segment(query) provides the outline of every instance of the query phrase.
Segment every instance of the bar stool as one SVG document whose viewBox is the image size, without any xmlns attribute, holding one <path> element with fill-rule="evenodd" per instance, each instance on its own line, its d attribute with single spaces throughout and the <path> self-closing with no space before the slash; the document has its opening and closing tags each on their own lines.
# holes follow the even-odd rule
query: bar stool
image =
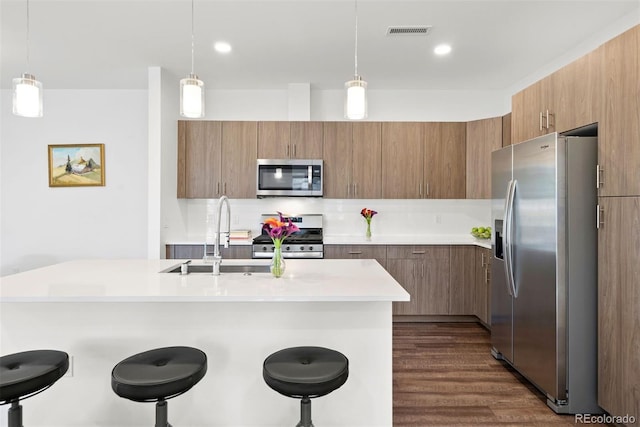
<svg viewBox="0 0 640 427">
<path fill-rule="evenodd" d="M 112 372 L 111 384 L 114 392 L 119 396 L 137 402 L 156 402 L 156 416 L 155 427 L 172 427 L 168 422 L 167 400 L 180 395 L 189 390 L 203 378 L 207 370 L 207 358 L 205 353 L 196 348 L 176 346 L 159 348 L 139 353 L 127 358 L 115 365 Z"/>
<path fill-rule="evenodd" d="M 311 419 L 311 403 L 310 399 L 326 395 L 339 388 L 346 382 L 349 373 L 348 366 L 348 360 L 341 352 L 321 347 L 295 347 L 277 351 L 266 358 L 263 365 L 263 378 L 269 387 L 283 395 L 294 398 L 301 398 L 301 414 L 300 421 L 296 427 L 313 427 Z"/>
<path fill-rule="evenodd" d="M 38 394 L 50 387 L 67 372 L 69 365 L 69 358 L 67 353 L 55 350 L 33 350 L 8 355 L 0 357 L 0 405 L 11 403 L 8 413 L 8 427 L 22 427 L 22 408 L 20 401 Z"/>
</svg>

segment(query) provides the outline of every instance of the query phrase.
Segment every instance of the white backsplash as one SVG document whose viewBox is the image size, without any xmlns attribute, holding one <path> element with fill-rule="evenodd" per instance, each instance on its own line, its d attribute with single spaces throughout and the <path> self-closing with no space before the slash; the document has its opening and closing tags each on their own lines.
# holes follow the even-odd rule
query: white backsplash
<svg viewBox="0 0 640 427">
<path fill-rule="evenodd" d="M 470 200 L 464 199 L 450 200 L 360 199 L 356 200 L 312 198 L 267 198 L 263 199 L 231 199 L 231 229 L 251 229 L 254 236 L 260 233 L 260 215 L 281 212 L 291 215 L 304 214 L 323 214 L 325 235 L 341 235 L 345 236 L 363 234 L 366 228 L 366 222 L 360 214 L 361 208 L 369 208 L 379 212 L 374 216 L 371 227 L 373 234 L 383 236 L 441 234 L 468 234 L 472 226 L 490 226 L 490 200 Z M 183 240 L 192 241 L 202 241 L 206 235 L 208 240 L 212 242 L 218 199 L 195 199 L 186 201 L 187 211 L 186 235 Z M 223 209 L 223 230 L 226 223 L 226 217 Z"/>
</svg>

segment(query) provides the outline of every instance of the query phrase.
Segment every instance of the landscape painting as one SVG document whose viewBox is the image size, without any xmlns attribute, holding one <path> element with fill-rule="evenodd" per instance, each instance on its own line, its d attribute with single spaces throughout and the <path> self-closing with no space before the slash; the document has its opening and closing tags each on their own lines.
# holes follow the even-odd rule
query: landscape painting
<svg viewBox="0 0 640 427">
<path fill-rule="evenodd" d="M 86 186 L 105 186 L 104 165 L 104 144 L 70 144 L 68 145 L 49 145 L 49 187 Z"/>
</svg>

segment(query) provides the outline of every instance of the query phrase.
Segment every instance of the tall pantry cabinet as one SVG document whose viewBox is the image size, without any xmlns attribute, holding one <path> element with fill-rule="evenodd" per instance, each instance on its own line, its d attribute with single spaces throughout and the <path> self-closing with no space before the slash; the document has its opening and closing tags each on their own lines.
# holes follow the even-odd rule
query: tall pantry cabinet
<svg viewBox="0 0 640 427">
<path fill-rule="evenodd" d="M 624 416 L 631 415 L 635 417 L 635 426 L 640 424 L 640 148 L 640 27 L 639 25 L 603 45 L 604 67 L 603 100 L 599 125 L 598 182 L 598 300 L 598 395 L 599 405 L 612 415 Z"/>
</svg>

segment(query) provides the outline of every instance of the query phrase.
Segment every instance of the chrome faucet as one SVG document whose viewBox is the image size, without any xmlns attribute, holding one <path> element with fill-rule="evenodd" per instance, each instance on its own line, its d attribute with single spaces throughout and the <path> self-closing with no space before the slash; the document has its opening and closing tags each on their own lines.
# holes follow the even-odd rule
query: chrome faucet
<svg viewBox="0 0 640 427">
<path fill-rule="evenodd" d="M 220 275 L 220 265 L 222 261 L 222 257 L 220 253 L 221 224 L 222 205 L 226 203 L 227 211 L 227 230 L 225 234 L 223 243 L 225 248 L 229 248 L 230 226 L 230 215 L 231 217 L 229 201 L 226 195 L 220 197 L 218 204 L 217 223 L 214 245 L 213 266 L 213 275 Z"/>
</svg>

